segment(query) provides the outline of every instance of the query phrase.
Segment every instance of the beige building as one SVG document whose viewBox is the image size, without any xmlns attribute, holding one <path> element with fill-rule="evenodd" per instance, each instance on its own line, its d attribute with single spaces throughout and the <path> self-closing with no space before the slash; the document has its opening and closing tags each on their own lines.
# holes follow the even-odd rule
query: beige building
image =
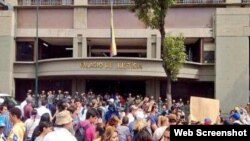
<svg viewBox="0 0 250 141">
<path fill-rule="evenodd" d="M 12 94 L 20 101 L 24 98 L 28 89 L 34 89 L 36 52 L 38 48 L 38 64 L 39 90 L 67 90 L 72 93 L 94 91 L 95 93 L 116 92 L 125 95 L 129 93 L 147 95 L 164 96 L 166 87 L 166 76 L 162 67 L 160 56 L 160 32 L 148 28 L 132 13 L 126 8 L 133 2 L 129 0 L 114 0 L 114 22 L 118 55 L 114 57 L 109 57 L 110 35 L 110 0 L 40 0 L 39 8 L 37 12 L 37 0 L 0 0 L 0 91 Z M 185 45 L 187 56 L 187 60 L 178 76 L 179 80 L 173 83 L 173 97 L 187 99 L 192 95 L 215 98 L 221 100 L 221 109 L 227 111 L 237 105 L 246 104 L 249 100 L 249 62 L 250 10 L 248 6 L 250 0 L 177 0 L 177 4 L 169 10 L 166 20 L 166 32 L 174 34 L 183 33 L 185 37 Z M 36 43 L 36 12 L 38 16 L 38 47 Z"/>
</svg>

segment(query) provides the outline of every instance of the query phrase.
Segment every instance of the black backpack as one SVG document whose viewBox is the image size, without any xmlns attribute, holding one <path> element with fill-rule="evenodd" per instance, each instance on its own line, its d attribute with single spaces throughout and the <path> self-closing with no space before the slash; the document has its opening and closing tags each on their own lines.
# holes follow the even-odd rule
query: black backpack
<svg viewBox="0 0 250 141">
<path fill-rule="evenodd" d="M 86 125 L 83 127 L 82 128 L 81 121 L 78 115 L 77 114 L 77 118 L 78 122 L 76 126 L 75 135 L 75 136 L 77 140 L 78 141 L 85 141 L 86 139 L 86 131 L 90 125 L 90 123 Z M 86 109 L 82 109 L 81 113 L 83 116 L 83 114 L 85 110 Z"/>
</svg>

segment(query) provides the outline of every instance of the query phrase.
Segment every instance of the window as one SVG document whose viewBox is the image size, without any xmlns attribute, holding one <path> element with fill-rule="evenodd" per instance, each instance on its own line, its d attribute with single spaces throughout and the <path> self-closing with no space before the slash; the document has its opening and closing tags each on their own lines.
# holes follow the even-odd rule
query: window
<svg viewBox="0 0 250 141">
<path fill-rule="evenodd" d="M 16 61 L 33 61 L 34 59 L 34 42 L 16 42 Z"/>
<path fill-rule="evenodd" d="M 204 51 L 204 63 L 214 63 L 215 59 L 215 54 L 214 53 L 216 52 L 212 51 Z"/>
</svg>

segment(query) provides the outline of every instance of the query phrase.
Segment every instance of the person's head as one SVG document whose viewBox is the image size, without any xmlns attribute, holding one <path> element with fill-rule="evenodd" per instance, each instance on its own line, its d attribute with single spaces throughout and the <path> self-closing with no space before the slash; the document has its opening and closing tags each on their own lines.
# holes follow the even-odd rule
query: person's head
<svg viewBox="0 0 250 141">
<path fill-rule="evenodd" d="M 240 114 L 238 112 L 234 112 L 234 114 L 233 112 L 229 118 L 231 122 L 233 122 L 237 120 L 240 120 Z"/>
<path fill-rule="evenodd" d="M 30 96 L 29 95 L 26 99 L 27 104 L 28 103 L 32 103 L 33 102 L 33 98 Z"/>
<path fill-rule="evenodd" d="M 135 121 L 134 130 L 140 131 L 142 129 L 147 126 L 147 123 L 145 119 L 141 118 L 140 118 Z"/>
<path fill-rule="evenodd" d="M 167 110 L 167 106 L 165 105 L 166 104 L 162 105 L 162 111 L 166 111 Z"/>
<path fill-rule="evenodd" d="M 146 128 L 141 129 L 138 133 L 137 133 L 135 137 L 136 141 L 152 141 L 152 138 L 149 132 Z"/>
<path fill-rule="evenodd" d="M 44 122 L 44 121 L 40 123 L 39 124 L 38 126 L 39 134 L 44 133 L 45 135 L 53 130 L 53 127 L 51 122 Z"/>
<path fill-rule="evenodd" d="M 47 102 L 47 100 L 43 99 L 41 103 L 42 106 L 46 106 Z"/>
<path fill-rule="evenodd" d="M 176 125 L 177 121 L 177 116 L 174 114 L 170 114 L 166 117 L 168 117 L 169 123 L 171 125 Z"/>
<path fill-rule="evenodd" d="M 211 125 L 212 124 L 212 120 L 209 118 L 205 118 L 204 121 L 204 125 Z"/>
<path fill-rule="evenodd" d="M 122 120 L 122 124 L 125 125 L 127 125 L 129 121 L 129 118 L 126 116 L 124 116 Z"/>
<path fill-rule="evenodd" d="M 56 120 L 55 122 L 57 126 L 62 127 L 67 129 L 71 129 L 73 125 L 72 122 L 73 120 L 71 116 L 69 111 L 65 110 L 60 112 L 56 115 Z"/>
<path fill-rule="evenodd" d="M 95 132 L 96 130 L 95 138 L 99 138 L 100 136 L 102 139 L 105 132 L 104 125 L 101 123 L 97 123 L 96 125 Z"/>
<path fill-rule="evenodd" d="M 114 104 L 114 100 L 115 99 L 111 98 L 108 100 L 109 104 L 110 105 Z"/>
<path fill-rule="evenodd" d="M 5 114 L 8 110 L 7 105 L 1 105 L 0 108 L 0 112 L 1 114 Z"/>
<path fill-rule="evenodd" d="M 170 141 L 170 126 L 168 126 L 164 132 L 163 135 L 164 141 Z"/>
<path fill-rule="evenodd" d="M 77 98 L 74 100 L 76 107 L 81 107 L 82 105 L 81 100 L 78 98 Z"/>
<path fill-rule="evenodd" d="M 98 101 L 95 99 L 93 99 L 92 102 L 91 102 L 93 107 L 96 108 L 98 105 Z"/>
<path fill-rule="evenodd" d="M 90 123 L 95 124 L 97 121 L 98 115 L 99 117 L 97 110 L 93 108 L 92 108 L 88 109 L 88 110 L 86 114 L 86 119 L 90 121 Z"/>
<path fill-rule="evenodd" d="M 60 112 L 67 109 L 68 105 L 66 101 L 64 100 L 60 100 L 59 102 L 58 100 L 57 107 L 59 112 Z"/>
<path fill-rule="evenodd" d="M 34 108 L 31 112 L 31 117 L 35 118 L 37 115 L 37 110 L 35 109 Z"/>
<path fill-rule="evenodd" d="M 40 121 L 40 122 L 44 122 L 42 121 L 46 122 L 50 122 L 51 121 L 49 113 L 45 113 L 41 116 Z"/>
<path fill-rule="evenodd" d="M 30 88 L 27 92 L 28 94 L 32 94 L 32 90 Z"/>
<path fill-rule="evenodd" d="M 104 141 L 119 141 L 118 134 L 118 133 L 114 127 L 110 126 L 108 126 L 105 131 L 104 136 Z"/>
<path fill-rule="evenodd" d="M 21 111 L 19 108 L 15 107 L 11 109 L 10 110 L 10 115 L 9 115 L 11 122 L 15 124 L 17 122 L 21 120 L 21 114 L 22 116 Z"/>
<path fill-rule="evenodd" d="M 73 106 L 68 107 L 67 109 L 70 113 L 72 117 L 72 118 L 76 117 L 76 108 Z"/>
<path fill-rule="evenodd" d="M 109 127 L 110 126 L 117 127 L 119 122 L 119 118 L 115 115 L 112 115 L 108 122 Z"/>
</svg>

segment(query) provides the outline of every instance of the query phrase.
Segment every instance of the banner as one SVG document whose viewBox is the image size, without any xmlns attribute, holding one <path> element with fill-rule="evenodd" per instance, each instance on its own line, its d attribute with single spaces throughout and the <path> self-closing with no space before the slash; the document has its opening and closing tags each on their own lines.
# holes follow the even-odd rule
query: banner
<svg viewBox="0 0 250 141">
<path fill-rule="evenodd" d="M 115 39 L 114 25 L 113 22 L 113 2 L 111 2 L 111 32 L 110 30 L 111 34 L 111 42 L 110 51 L 110 55 L 111 57 L 117 55 L 117 51 Z"/>
<path fill-rule="evenodd" d="M 191 97 L 190 104 L 190 120 L 193 121 L 199 121 L 203 123 L 204 119 L 206 118 L 210 118 L 212 121 L 212 123 L 215 123 L 219 115 L 219 106 L 220 108 L 219 100 L 206 98 L 198 97 Z"/>
</svg>

